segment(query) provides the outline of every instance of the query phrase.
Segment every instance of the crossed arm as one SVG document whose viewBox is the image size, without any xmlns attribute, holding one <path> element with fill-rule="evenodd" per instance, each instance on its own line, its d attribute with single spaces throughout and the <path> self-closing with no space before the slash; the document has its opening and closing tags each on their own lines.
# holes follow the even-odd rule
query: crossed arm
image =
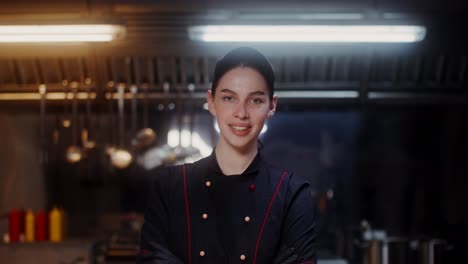
<svg viewBox="0 0 468 264">
<path fill-rule="evenodd" d="M 316 264 L 316 259 L 315 243 L 316 235 L 316 214 L 314 201 L 311 196 L 310 187 L 307 185 L 302 185 L 294 193 L 288 206 L 284 224 L 281 232 L 282 240 L 281 248 L 275 258 L 273 264 Z M 150 190 L 147 210 L 145 213 L 145 222 L 142 229 L 140 246 L 141 250 L 137 258 L 137 263 L 144 264 L 154 263 L 163 264 L 183 264 L 185 263 L 170 251 L 167 239 L 168 221 L 168 204 L 166 204 L 162 196 L 162 190 L 159 185 L 158 181 L 154 181 Z"/>
</svg>

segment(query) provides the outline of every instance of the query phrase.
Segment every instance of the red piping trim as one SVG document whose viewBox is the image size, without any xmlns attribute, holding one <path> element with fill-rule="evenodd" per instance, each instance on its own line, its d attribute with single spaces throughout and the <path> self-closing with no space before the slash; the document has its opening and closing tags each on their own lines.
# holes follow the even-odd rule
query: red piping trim
<svg viewBox="0 0 468 264">
<path fill-rule="evenodd" d="M 261 240 L 264 228 L 270 212 L 272 206 L 276 196 L 282 184 L 284 178 L 287 174 L 287 171 L 285 171 L 281 177 L 276 189 L 271 199 L 264 219 L 258 236 L 254 253 L 254 257 L 253 264 L 256 264 L 256 261 L 259 244 Z"/>
<path fill-rule="evenodd" d="M 140 250 L 140 254 L 153 253 L 145 249 L 141 249 L 143 250 Z"/>
<path fill-rule="evenodd" d="M 188 198 L 187 191 L 186 176 L 185 165 L 183 165 L 182 170 L 183 168 L 184 187 L 185 206 L 186 210 L 187 225 L 188 239 L 187 244 L 188 242 L 188 254 L 189 264 L 193 263 L 192 262 L 191 253 L 191 233 L 190 218 L 189 211 Z"/>
</svg>

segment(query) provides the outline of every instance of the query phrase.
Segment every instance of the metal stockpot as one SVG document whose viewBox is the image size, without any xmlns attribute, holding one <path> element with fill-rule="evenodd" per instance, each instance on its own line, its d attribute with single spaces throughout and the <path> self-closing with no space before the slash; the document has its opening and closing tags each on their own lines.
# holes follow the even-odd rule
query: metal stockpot
<svg viewBox="0 0 468 264">
<path fill-rule="evenodd" d="M 442 264 L 447 245 L 446 241 L 438 239 L 430 239 L 428 240 L 424 240 L 420 242 L 420 258 L 421 264 Z"/>
<path fill-rule="evenodd" d="M 411 249 L 409 246 L 409 240 L 404 237 L 390 237 L 377 240 L 370 240 L 367 248 L 364 260 L 364 264 L 405 264 L 409 263 L 413 264 L 418 262 L 415 262 L 415 254 L 411 254 Z"/>
<path fill-rule="evenodd" d="M 419 240 L 410 240 L 404 237 L 390 237 L 381 239 L 368 241 L 368 247 L 365 248 L 364 264 L 442 264 L 446 245 L 445 241 L 437 239 Z"/>
</svg>

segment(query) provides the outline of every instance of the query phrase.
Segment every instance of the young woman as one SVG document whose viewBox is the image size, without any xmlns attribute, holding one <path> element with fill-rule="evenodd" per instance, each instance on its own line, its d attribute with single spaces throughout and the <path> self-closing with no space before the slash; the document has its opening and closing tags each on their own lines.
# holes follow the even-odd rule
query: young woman
<svg viewBox="0 0 468 264">
<path fill-rule="evenodd" d="M 151 189 L 142 230 L 139 263 L 195 264 L 202 263 L 253 263 L 261 264 L 282 263 L 316 263 L 315 244 L 315 209 L 308 182 L 288 170 L 281 169 L 267 163 L 262 156 L 260 143 L 258 137 L 266 120 L 274 115 L 278 99 L 274 94 L 274 73 L 267 59 L 255 49 L 243 47 L 232 50 L 217 62 L 212 87 L 207 96 L 209 111 L 216 118 L 220 131 L 219 141 L 211 155 L 195 163 L 165 168 L 158 171 Z"/>
</svg>

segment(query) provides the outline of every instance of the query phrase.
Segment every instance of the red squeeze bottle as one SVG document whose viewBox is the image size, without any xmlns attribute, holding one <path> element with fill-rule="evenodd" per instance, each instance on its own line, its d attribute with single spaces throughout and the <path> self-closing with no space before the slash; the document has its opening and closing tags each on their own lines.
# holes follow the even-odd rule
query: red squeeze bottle
<svg viewBox="0 0 468 264">
<path fill-rule="evenodd" d="M 10 242 L 18 242 L 20 238 L 21 228 L 21 212 L 16 209 L 12 209 L 9 215 L 9 232 Z"/>
<path fill-rule="evenodd" d="M 36 219 L 35 228 L 36 228 L 35 233 L 35 240 L 38 241 L 46 241 L 47 239 L 47 219 L 46 214 L 42 211 L 41 210 L 36 213 L 35 221 Z"/>
</svg>

